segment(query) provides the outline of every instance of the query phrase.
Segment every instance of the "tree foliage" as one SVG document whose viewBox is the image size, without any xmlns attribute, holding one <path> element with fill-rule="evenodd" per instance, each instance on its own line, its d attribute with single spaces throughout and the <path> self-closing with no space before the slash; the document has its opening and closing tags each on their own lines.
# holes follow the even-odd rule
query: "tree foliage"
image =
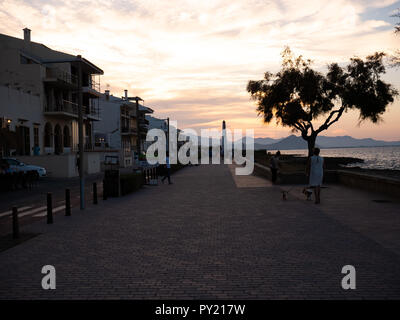
<svg viewBox="0 0 400 320">
<path fill-rule="evenodd" d="M 314 146 L 316 137 L 319 133 L 325 130 L 338 121 L 343 114 L 350 110 L 358 110 L 360 121 L 369 120 L 375 123 L 380 120 L 388 105 L 393 101 L 397 91 L 389 84 L 381 80 L 381 75 L 385 73 L 385 68 L 383 62 L 384 53 L 376 53 L 363 59 L 356 57 L 352 58 L 347 66 L 343 68 L 336 63 L 330 64 L 326 75 L 312 69 L 310 60 L 306 60 L 301 56 L 295 58 L 289 47 L 286 47 L 282 53 L 283 62 L 281 70 L 275 74 L 266 72 L 262 80 L 248 82 L 247 89 L 251 96 L 257 103 L 257 112 L 263 119 L 265 123 L 270 123 L 274 118 L 277 124 L 288 127 L 300 132 L 302 136 L 308 143 L 310 153 Z M 325 117 L 320 127 L 315 127 L 313 122 Z"/>
</svg>

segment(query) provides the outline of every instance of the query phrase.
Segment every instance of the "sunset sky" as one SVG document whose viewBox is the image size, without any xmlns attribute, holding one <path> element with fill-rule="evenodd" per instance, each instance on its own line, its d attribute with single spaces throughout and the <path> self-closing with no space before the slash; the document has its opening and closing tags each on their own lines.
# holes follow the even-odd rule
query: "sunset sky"
<svg viewBox="0 0 400 320">
<path fill-rule="evenodd" d="M 246 87 L 248 81 L 261 79 L 265 71 L 278 72 L 280 65 L 280 53 L 286 44 L 295 52 L 313 60 L 315 68 L 323 71 L 328 62 L 346 63 L 354 54 L 363 57 L 376 51 L 392 52 L 400 47 L 400 35 L 394 35 L 394 25 L 399 19 L 390 16 L 400 7 L 400 1 L 386 0 L 318 0 L 314 1 L 276 0 L 140 0 L 136 1 L 120 0 L 0 0 L 0 33 L 22 38 L 22 28 L 27 27 L 32 30 L 32 41 L 42 43 L 51 48 L 76 55 L 81 54 L 104 70 L 105 74 L 101 78 L 102 90 L 109 88 L 114 95 L 121 96 L 124 89 L 128 89 L 130 95 L 137 95 L 145 99 L 145 104 L 155 110 L 155 116 L 163 118 L 168 116 L 177 121 L 180 128 L 213 128 L 220 127 L 222 120 L 226 120 L 229 128 L 254 128 L 256 136 L 277 138 L 289 135 L 290 129 L 264 124 L 255 112 L 255 103 L 249 99 Z M 400 98 L 389 109 L 380 125 L 364 123 L 359 127 L 357 113 L 346 114 L 342 120 L 330 128 L 324 135 L 349 135 L 359 138 L 369 137 L 388 140 L 400 140 Z M 400 89 L 400 69 L 389 69 L 385 79 Z"/>
</svg>

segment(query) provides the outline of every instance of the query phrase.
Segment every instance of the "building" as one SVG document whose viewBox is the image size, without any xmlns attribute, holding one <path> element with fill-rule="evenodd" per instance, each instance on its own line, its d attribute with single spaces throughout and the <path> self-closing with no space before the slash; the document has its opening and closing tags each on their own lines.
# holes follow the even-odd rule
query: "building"
<svg viewBox="0 0 400 320">
<path fill-rule="evenodd" d="M 107 154 L 112 150 L 119 155 L 119 164 L 124 167 L 129 167 L 135 164 L 135 159 L 137 159 L 138 147 L 138 137 L 139 133 L 138 126 L 138 118 L 137 103 L 128 100 L 128 91 L 125 89 L 125 96 L 120 98 L 112 95 L 108 89 L 101 96 L 99 102 L 99 108 L 102 115 L 102 120 L 94 123 L 95 150 L 102 150 Z"/>
<path fill-rule="evenodd" d="M 152 109 L 143 105 L 139 101 L 144 101 L 139 97 L 129 97 L 126 89 L 122 98 L 114 96 L 107 90 L 101 96 L 99 102 L 99 108 L 102 115 L 102 119 L 94 124 L 95 150 L 102 151 L 106 155 L 111 153 L 118 154 L 120 166 L 127 167 L 139 165 L 139 160 L 143 160 L 143 154 L 146 150 L 146 136 L 149 129 L 149 122 L 145 115 L 153 113 Z"/>
<path fill-rule="evenodd" d="M 104 72 L 92 63 L 80 56 L 76 56 L 53 50 L 42 44 L 31 41 L 31 31 L 25 27 L 23 40 L 0 33 L 0 115 L 2 127 L 15 132 L 17 137 L 17 145 L 15 150 L 2 150 L 3 154 L 13 153 L 18 156 L 49 154 L 59 155 L 72 153 L 78 149 L 78 109 L 79 89 L 82 88 L 82 100 L 84 125 L 85 145 L 86 150 L 93 150 L 93 139 L 92 130 L 93 122 L 100 120 L 98 101 L 100 94 L 100 76 Z M 80 68 L 82 72 L 82 83 L 78 88 L 78 78 Z"/>
<path fill-rule="evenodd" d="M 161 119 L 148 115 L 146 115 L 146 119 L 148 120 L 149 124 L 149 130 L 152 129 L 159 129 L 163 131 L 164 131 L 166 138 L 168 139 L 170 133 L 171 135 L 175 132 L 176 132 L 176 136 L 177 142 L 176 140 L 177 151 L 187 140 L 188 142 L 188 138 L 187 138 L 183 141 L 179 141 L 179 136 L 184 133 L 183 132 L 182 130 L 171 125 L 169 123 L 168 119 Z M 146 142 L 145 147 L 145 151 L 150 146 L 153 142 Z M 168 144 L 167 142 L 166 148 L 168 148 Z M 168 125 L 170 125 L 169 129 Z"/>
<path fill-rule="evenodd" d="M 150 120 L 146 119 L 146 115 L 152 114 L 154 111 L 150 108 L 139 104 L 139 154 L 141 154 L 142 159 L 144 159 L 144 155 L 147 150 L 147 145 L 146 139 L 147 133 L 149 129 L 149 121 Z"/>
</svg>

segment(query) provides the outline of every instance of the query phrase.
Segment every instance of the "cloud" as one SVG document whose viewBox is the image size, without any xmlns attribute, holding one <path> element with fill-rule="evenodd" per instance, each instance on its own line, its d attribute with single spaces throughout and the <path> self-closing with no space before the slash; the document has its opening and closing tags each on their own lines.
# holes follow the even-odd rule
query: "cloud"
<svg viewBox="0 0 400 320">
<path fill-rule="evenodd" d="M 321 68 L 330 61 L 345 62 L 354 55 L 364 56 L 375 51 L 388 50 L 398 47 L 399 39 L 393 35 L 393 26 L 388 23 L 391 19 L 365 18 L 364 13 L 387 7 L 397 3 L 392 0 L 309 0 L 305 1 L 285 0 L 249 0 L 245 1 L 219 0 L 140 0 L 136 1 L 118 0 L 2 0 L 0 4 L 0 32 L 21 38 L 24 26 L 32 28 L 32 39 L 55 49 L 75 54 L 80 54 L 102 68 L 106 72 L 102 78 L 103 90 L 108 83 L 114 95 L 122 95 L 123 89 L 129 89 L 130 94 L 141 96 L 160 114 L 179 119 L 185 125 L 201 124 L 211 126 L 218 122 L 223 115 L 234 125 L 254 127 L 259 134 L 282 133 L 284 129 L 263 126 L 255 111 L 255 107 L 245 90 L 248 79 L 261 79 L 265 70 L 276 71 L 280 68 L 280 52 L 285 45 L 290 45 L 294 52 L 314 60 L 316 67 Z M 351 125 L 347 130 L 352 133 Z"/>
</svg>

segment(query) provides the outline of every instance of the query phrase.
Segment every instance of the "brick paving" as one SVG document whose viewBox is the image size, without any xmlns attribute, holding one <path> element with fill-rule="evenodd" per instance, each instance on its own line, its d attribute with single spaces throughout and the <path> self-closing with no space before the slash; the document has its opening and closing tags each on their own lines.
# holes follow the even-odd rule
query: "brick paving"
<svg viewBox="0 0 400 320">
<path fill-rule="evenodd" d="M 281 188 L 257 177 L 233 177 L 231 165 L 205 165 L 185 168 L 172 176 L 173 185 L 148 186 L 129 196 L 101 201 L 98 206 L 91 205 L 83 212 L 74 208 L 72 217 L 56 216 L 54 225 L 46 225 L 43 220 L 25 227 L 22 231 L 42 234 L 12 248 L 0 253 L 0 299 L 274 299 L 341 299 L 400 298 L 400 204 L 396 200 L 386 203 L 375 203 L 370 200 L 377 196 L 338 186 L 330 186 L 322 192 L 322 203 L 319 207 L 301 197 L 298 185 L 291 190 L 287 201 L 281 201 Z M 48 264 L 54 265 L 57 272 L 57 290 L 43 290 L 41 286 L 41 267 Z M 354 265 L 357 271 L 357 289 L 345 291 L 341 287 L 342 267 L 348 264 Z"/>
</svg>

